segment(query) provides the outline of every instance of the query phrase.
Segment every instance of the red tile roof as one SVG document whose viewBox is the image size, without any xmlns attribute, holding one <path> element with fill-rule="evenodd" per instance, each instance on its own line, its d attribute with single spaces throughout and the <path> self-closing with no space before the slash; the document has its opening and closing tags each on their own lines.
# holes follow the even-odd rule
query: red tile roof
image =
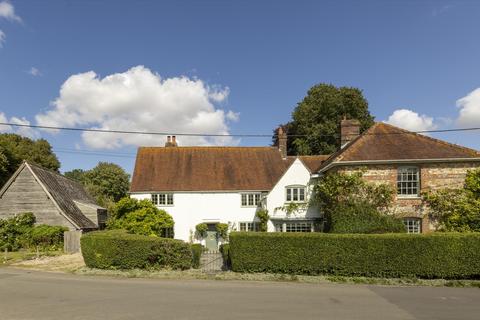
<svg viewBox="0 0 480 320">
<path fill-rule="evenodd" d="M 330 156 L 322 165 L 320 169 L 326 168 L 329 164 L 353 161 L 359 161 L 363 162 L 374 161 L 417 160 L 448 159 L 467 159 L 480 158 L 480 153 L 475 150 L 443 141 L 424 135 L 411 132 L 382 122 L 378 122 L 351 142 L 347 146 Z"/>
<path fill-rule="evenodd" d="M 194 191 L 251 190 L 266 191 L 271 190 L 294 159 L 283 159 L 278 149 L 274 147 L 140 147 L 138 151 L 130 192 L 166 191 Z"/>
</svg>

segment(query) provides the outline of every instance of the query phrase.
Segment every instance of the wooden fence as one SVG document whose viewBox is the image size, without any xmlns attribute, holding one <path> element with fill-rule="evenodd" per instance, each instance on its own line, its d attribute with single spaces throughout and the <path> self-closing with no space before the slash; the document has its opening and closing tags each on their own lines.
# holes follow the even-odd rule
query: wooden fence
<svg viewBox="0 0 480 320">
<path fill-rule="evenodd" d="M 74 230 L 76 231 L 65 231 L 64 234 L 64 252 L 69 253 L 73 253 L 80 252 L 80 240 L 82 233 L 82 231 Z"/>
</svg>

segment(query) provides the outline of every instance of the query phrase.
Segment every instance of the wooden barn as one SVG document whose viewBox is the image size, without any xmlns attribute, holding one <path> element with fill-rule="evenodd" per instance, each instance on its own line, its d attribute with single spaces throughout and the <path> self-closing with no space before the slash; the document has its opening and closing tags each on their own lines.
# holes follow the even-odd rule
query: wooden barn
<svg viewBox="0 0 480 320">
<path fill-rule="evenodd" d="M 36 216 L 37 224 L 59 225 L 67 227 L 71 230 L 79 230 L 86 231 L 100 229 L 104 226 L 107 216 L 106 209 L 99 207 L 87 193 L 81 184 L 52 171 L 25 161 L 0 190 L 0 219 L 8 218 L 20 213 L 31 212 Z"/>
</svg>

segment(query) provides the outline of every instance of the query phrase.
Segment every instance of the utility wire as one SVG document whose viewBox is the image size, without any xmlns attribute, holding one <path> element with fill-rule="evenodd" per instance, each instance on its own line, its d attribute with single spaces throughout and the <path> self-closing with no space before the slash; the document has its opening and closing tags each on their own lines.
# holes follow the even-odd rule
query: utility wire
<svg viewBox="0 0 480 320">
<path fill-rule="evenodd" d="M 136 131 L 116 130 L 85 128 L 61 127 L 50 126 L 32 125 L 28 124 L 6 123 L 0 122 L 0 125 L 8 126 L 23 127 L 51 130 L 78 131 L 83 132 L 115 133 L 120 134 L 158 135 L 190 136 L 215 137 L 246 137 L 259 138 L 272 137 L 272 134 L 219 134 L 197 133 L 184 133 L 162 132 Z M 397 132 L 377 133 L 362 133 L 365 135 L 395 135 L 399 134 L 424 133 L 460 132 L 463 131 L 473 131 L 480 130 L 480 127 L 472 127 L 468 128 L 460 128 L 448 129 L 428 130 Z M 318 135 L 318 137 L 339 137 L 341 134 L 331 134 L 329 135 Z M 310 135 L 286 135 L 289 137 L 306 137 Z"/>
</svg>

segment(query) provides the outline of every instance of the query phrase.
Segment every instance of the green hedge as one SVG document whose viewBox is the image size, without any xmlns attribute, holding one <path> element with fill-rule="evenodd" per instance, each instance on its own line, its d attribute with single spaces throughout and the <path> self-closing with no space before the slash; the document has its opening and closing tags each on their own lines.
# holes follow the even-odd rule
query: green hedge
<svg viewBox="0 0 480 320">
<path fill-rule="evenodd" d="M 192 254 L 190 245 L 180 240 L 139 235 L 129 234 L 122 230 L 113 230 L 109 231 L 98 231 L 85 234 L 81 238 L 81 249 L 86 265 L 91 268 L 108 269 L 131 269 L 135 268 L 148 269 L 153 269 L 167 267 L 174 269 L 189 269 L 192 265 Z"/>
<path fill-rule="evenodd" d="M 238 272 L 262 272 L 315 275 L 320 274 L 329 274 L 347 276 L 396 277 L 441 278 L 450 279 L 469 279 L 480 278 L 480 233 L 439 233 L 424 235 L 400 234 L 342 234 L 308 233 L 241 233 L 235 232 L 230 234 L 230 255 L 232 270 Z"/>
</svg>

